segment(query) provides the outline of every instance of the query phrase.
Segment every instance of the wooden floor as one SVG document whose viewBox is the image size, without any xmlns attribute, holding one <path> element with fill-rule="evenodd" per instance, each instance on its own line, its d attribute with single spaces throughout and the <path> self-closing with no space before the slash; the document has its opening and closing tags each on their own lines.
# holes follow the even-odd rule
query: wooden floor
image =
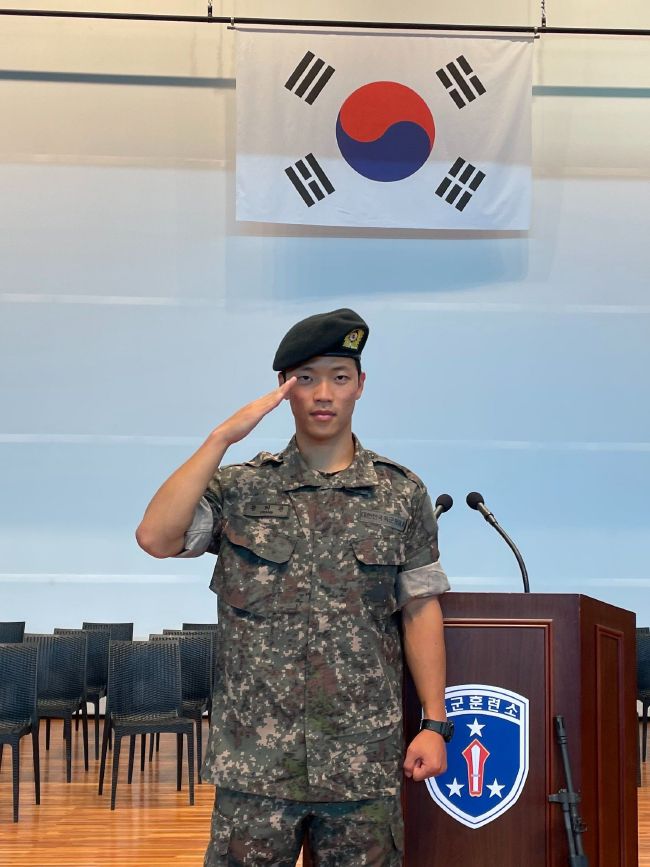
<svg viewBox="0 0 650 867">
<path fill-rule="evenodd" d="M 46 754 L 44 744 L 44 725 L 41 737 L 41 806 L 34 805 L 30 738 L 23 739 L 21 746 L 21 791 L 19 824 L 12 823 L 10 751 L 5 747 L 0 779 L 0 867 L 134 867 L 154 867 L 158 865 L 189 865 L 201 867 L 207 841 L 214 789 L 206 784 L 195 787 L 195 807 L 188 806 L 187 780 L 185 774 L 181 793 L 175 790 L 175 736 L 163 736 L 159 755 L 141 776 L 137 757 L 132 786 L 126 783 L 127 750 L 123 750 L 115 813 L 110 811 L 110 772 L 103 797 L 97 796 L 98 766 L 93 757 L 92 734 L 90 768 L 87 774 L 83 769 L 80 732 L 74 739 L 72 784 L 65 784 L 65 765 L 60 723 L 53 723 L 50 752 Z M 639 867 L 650 867 L 650 760 L 643 771 L 642 787 L 639 791 Z"/>
<path fill-rule="evenodd" d="M 642 786 L 638 790 L 639 828 L 639 867 L 650 867 L 650 760 L 644 763 L 642 771 Z"/>
</svg>

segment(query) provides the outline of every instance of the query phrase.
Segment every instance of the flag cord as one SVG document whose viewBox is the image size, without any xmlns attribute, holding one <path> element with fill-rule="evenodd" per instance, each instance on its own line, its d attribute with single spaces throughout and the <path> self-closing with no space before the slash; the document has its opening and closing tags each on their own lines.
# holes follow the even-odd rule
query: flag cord
<svg viewBox="0 0 650 867">
<path fill-rule="evenodd" d="M 193 23 L 224 24 L 231 28 L 238 26 L 259 25 L 280 27 L 308 27 L 338 29 L 363 29 L 384 30 L 468 32 L 497 33 L 536 36 L 542 33 L 547 34 L 650 37 L 650 30 L 629 28 L 557 27 L 546 26 L 545 4 L 542 0 L 543 17 L 541 27 L 520 25 L 482 25 L 360 21 L 289 19 L 258 17 L 213 16 L 210 2 L 206 16 L 189 16 L 140 13 L 88 12 L 61 10 L 24 9 L 0 8 L 0 16 L 84 19 L 94 19 Z"/>
</svg>

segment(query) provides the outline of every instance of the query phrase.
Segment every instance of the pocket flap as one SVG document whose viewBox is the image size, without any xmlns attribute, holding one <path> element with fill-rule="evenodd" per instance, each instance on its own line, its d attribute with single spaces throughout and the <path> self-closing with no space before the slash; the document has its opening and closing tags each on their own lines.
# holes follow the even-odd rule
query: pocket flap
<svg viewBox="0 0 650 867">
<path fill-rule="evenodd" d="M 271 535 L 265 527 L 256 526 L 256 522 L 230 518 L 226 523 L 223 530 L 224 534 L 233 545 L 249 550 L 258 557 L 273 563 L 282 564 L 288 562 L 295 548 L 296 541 L 286 536 L 275 533 Z"/>
<path fill-rule="evenodd" d="M 354 540 L 352 543 L 355 555 L 359 561 L 366 565 L 391 565 L 396 566 L 402 564 L 405 558 L 403 543 L 399 540 L 388 538 L 384 539 L 380 538 L 366 538 L 364 539 Z"/>
</svg>

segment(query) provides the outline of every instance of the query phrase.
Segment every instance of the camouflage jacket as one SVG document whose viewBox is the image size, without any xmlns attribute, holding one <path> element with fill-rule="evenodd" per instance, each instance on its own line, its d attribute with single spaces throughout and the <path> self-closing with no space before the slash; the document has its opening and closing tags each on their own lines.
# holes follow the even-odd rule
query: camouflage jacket
<svg viewBox="0 0 650 867">
<path fill-rule="evenodd" d="M 413 597 L 437 595 L 448 589 L 447 579 L 438 562 L 437 531 L 430 500 L 423 483 L 410 471 L 367 450 L 355 440 L 355 458 L 348 468 L 331 476 L 310 470 L 304 462 L 294 440 L 278 455 L 263 452 L 245 464 L 220 467 L 205 494 L 186 538 L 186 556 L 197 556 L 207 550 L 218 555 L 211 586 L 219 599 L 219 653 L 210 738 L 203 773 L 205 778 L 230 789 L 296 800 L 327 801 L 373 798 L 395 794 L 399 790 L 403 753 L 401 697 L 402 659 L 398 610 Z"/>
</svg>

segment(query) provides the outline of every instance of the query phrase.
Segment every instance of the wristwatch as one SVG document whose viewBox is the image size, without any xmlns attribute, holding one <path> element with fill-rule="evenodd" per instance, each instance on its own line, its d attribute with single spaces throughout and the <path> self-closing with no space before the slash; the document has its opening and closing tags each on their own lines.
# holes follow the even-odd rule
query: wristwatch
<svg viewBox="0 0 650 867">
<path fill-rule="evenodd" d="M 441 735 L 446 743 L 450 742 L 454 733 L 454 721 L 449 721 L 443 722 L 424 718 L 421 721 L 420 726 L 420 730 L 424 729 L 433 731 Z"/>
</svg>

